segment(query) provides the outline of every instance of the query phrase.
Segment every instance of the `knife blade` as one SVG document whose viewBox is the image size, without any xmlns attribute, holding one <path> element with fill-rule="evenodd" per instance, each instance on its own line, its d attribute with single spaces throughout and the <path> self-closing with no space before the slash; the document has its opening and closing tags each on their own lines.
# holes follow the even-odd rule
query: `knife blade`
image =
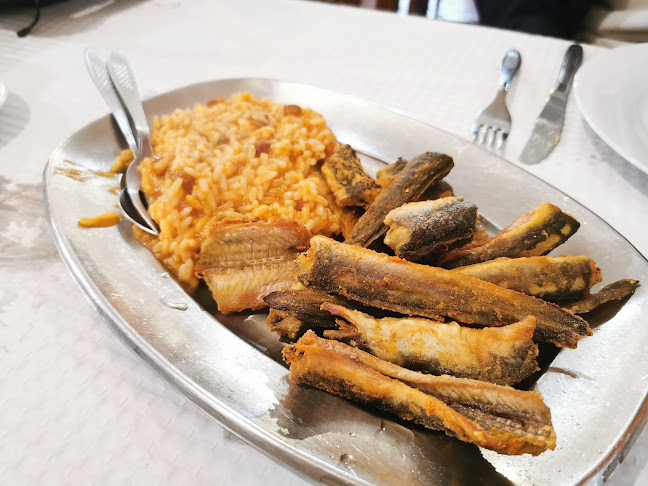
<svg viewBox="0 0 648 486">
<path fill-rule="evenodd" d="M 582 61 L 583 51 L 581 46 L 574 44 L 569 47 L 564 56 L 556 85 L 550 94 L 544 107 L 537 119 L 533 130 L 520 156 L 520 161 L 526 164 L 536 164 L 545 159 L 560 141 L 568 95 L 574 76 Z"/>
</svg>

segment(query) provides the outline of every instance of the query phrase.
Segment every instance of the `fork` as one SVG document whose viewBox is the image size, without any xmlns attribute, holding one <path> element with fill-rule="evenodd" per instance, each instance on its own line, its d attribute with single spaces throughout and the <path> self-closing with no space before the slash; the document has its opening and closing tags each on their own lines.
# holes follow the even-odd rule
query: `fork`
<svg viewBox="0 0 648 486">
<path fill-rule="evenodd" d="M 502 151 L 511 128 L 511 117 L 506 105 L 506 93 L 513 77 L 517 71 L 521 64 L 521 56 L 518 50 L 508 50 L 503 59 L 498 90 L 493 102 L 478 115 L 472 128 L 473 143 L 484 145 L 492 149 L 494 145 L 498 151 Z"/>
</svg>

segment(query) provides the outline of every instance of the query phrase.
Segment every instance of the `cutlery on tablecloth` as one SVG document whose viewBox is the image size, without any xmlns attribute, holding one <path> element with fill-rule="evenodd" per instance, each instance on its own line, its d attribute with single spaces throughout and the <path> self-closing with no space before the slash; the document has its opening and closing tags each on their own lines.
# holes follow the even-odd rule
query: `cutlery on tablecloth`
<svg viewBox="0 0 648 486">
<path fill-rule="evenodd" d="M 545 159 L 551 152 L 560 140 L 564 119 L 567 97 L 573 81 L 574 76 L 582 61 L 583 51 L 581 46 L 574 44 L 569 47 L 564 56 L 556 85 L 550 94 L 544 107 L 537 120 L 529 139 L 520 156 L 520 161 L 526 164 L 535 164 Z"/>
<path fill-rule="evenodd" d="M 502 150 L 511 128 L 511 118 L 508 110 L 506 104 L 505 96 L 512 79 L 521 64 L 521 54 L 516 50 L 509 50 L 503 58 L 498 91 L 492 103 L 478 115 L 472 128 L 473 142 L 491 147 L 494 145 L 498 150 Z"/>
<path fill-rule="evenodd" d="M 125 139 L 135 158 L 121 179 L 120 204 L 126 217 L 132 222 L 145 231 L 157 235 L 157 226 L 149 215 L 145 205 L 145 200 L 140 191 L 141 183 L 137 169 L 140 161 L 147 156 L 152 156 L 152 148 L 150 148 L 150 134 L 137 89 L 134 78 L 126 60 L 123 56 L 114 53 L 107 57 L 92 49 L 86 49 L 85 53 L 86 67 L 92 79 L 106 101 Z M 129 119 L 129 114 L 138 131 L 136 137 L 133 133 Z M 129 170 L 134 171 L 136 176 L 134 181 L 132 174 L 129 182 Z M 148 147 L 142 147 L 142 140 L 148 141 Z M 146 131 L 143 137 L 139 130 Z M 115 58 L 114 66 L 110 66 Z M 110 71 L 115 71 L 114 76 Z"/>
</svg>

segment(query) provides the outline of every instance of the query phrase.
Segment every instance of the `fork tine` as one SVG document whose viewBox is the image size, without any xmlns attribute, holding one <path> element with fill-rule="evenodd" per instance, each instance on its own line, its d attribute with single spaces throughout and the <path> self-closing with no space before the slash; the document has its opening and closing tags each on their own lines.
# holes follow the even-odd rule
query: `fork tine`
<svg viewBox="0 0 648 486">
<path fill-rule="evenodd" d="M 480 128 L 479 133 L 477 139 L 477 143 L 481 145 L 482 144 L 483 144 L 487 133 L 489 128 L 486 126 L 482 125 Z"/>
<path fill-rule="evenodd" d="M 486 140 L 486 144 L 488 147 L 492 147 L 496 136 L 496 134 L 499 130 L 498 131 L 495 127 L 491 127 L 487 135 Z"/>
<path fill-rule="evenodd" d="M 499 130 L 496 137 L 496 146 L 498 150 L 502 151 L 506 140 L 507 134 L 501 130 Z"/>
<path fill-rule="evenodd" d="M 477 139 L 481 126 L 477 124 L 474 124 L 471 130 L 472 136 L 472 142 L 475 143 Z"/>
</svg>

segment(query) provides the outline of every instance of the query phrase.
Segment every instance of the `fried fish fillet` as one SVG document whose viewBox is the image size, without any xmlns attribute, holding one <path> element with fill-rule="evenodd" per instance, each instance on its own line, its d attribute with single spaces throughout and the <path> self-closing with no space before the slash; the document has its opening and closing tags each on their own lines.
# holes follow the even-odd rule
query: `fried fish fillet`
<svg viewBox="0 0 648 486">
<path fill-rule="evenodd" d="M 442 316 L 450 318 L 462 323 L 486 326 L 498 326 L 515 323 L 530 315 L 536 317 L 537 325 L 535 335 L 537 339 L 561 346 L 575 348 L 580 337 L 592 334 L 586 321 L 552 304 L 457 272 L 409 262 L 401 259 L 343 243 L 321 236 L 311 238 L 311 247 L 300 259 L 301 270 L 298 278 L 303 285 L 325 292 L 338 294 L 363 304 L 405 314 L 436 319 Z"/>
<path fill-rule="evenodd" d="M 549 409 L 538 392 L 516 390 L 512 388 L 485 382 L 447 376 L 434 376 L 405 369 L 340 342 L 319 338 L 309 330 L 296 344 L 283 348 L 284 359 L 290 364 L 290 378 L 297 383 L 313 386 L 343 397 L 378 408 L 434 430 L 442 431 L 451 436 L 503 454 L 518 455 L 528 453 L 536 455 L 555 447 L 556 438 Z"/>
<path fill-rule="evenodd" d="M 538 347 L 532 340 L 535 328 L 535 319 L 531 316 L 517 323 L 501 327 L 475 329 L 461 326 L 455 322 L 447 323 L 412 317 L 395 318 L 389 317 L 377 319 L 365 313 L 332 303 L 323 303 L 322 309 L 342 318 L 338 323 L 339 329 L 324 331 L 324 337 L 349 342 L 368 351 L 379 358 L 398 365 L 435 374 L 447 374 L 458 377 L 474 379 L 507 385 L 518 383 L 538 369 L 535 359 L 538 354 Z"/>
<path fill-rule="evenodd" d="M 367 207 L 372 203 L 380 189 L 376 181 L 366 174 L 356 153 L 350 145 L 340 145 L 335 153 L 326 159 L 321 168 L 322 175 L 332 191 L 337 204 L 341 207 L 356 206 Z"/>
<path fill-rule="evenodd" d="M 426 152 L 426 153 L 413 158 L 406 166 L 383 187 L 367 210 L 359 219 L 352 232 L 351 237 L 347 240 L 350 245 L 367 246 L 384 234 L 387 229 L 384 223 L 385 216 L 392 210 L 408 202 L 417 201 L 429 186 L 446 175 L 454 165 L 452 158 L 444 154 Z"/>
<path fill-rule="evenodd" d="M 257 309 L 265 307 L 264 296 L 271 292 L 287 288 L 293 284 L 298 270 L 296 259 L 300 252 L 308 248 L 311 233 L 296 221 L 281 221 L 274 223 L 255 221 L 250 222 L 232 221 L 223 221 L 212 228 L 210 235 L 202 244 L 196 271 L 199 277 L 204 279 L 218 305 L 219 311 L 225 314 L 250 309 Z"/>
<path fill-rule="evenodd" d="M 586 256 L 562 256 L 558 257 L 536 256 L 537 257 L 507 258 L 500 258 L 482 263 L 459 267 L 453 270 L 505 288 L 551 301 L 567 301 L 579 299 L 588 293 L 591 287 L 601 281 L 601 272 L 594 261 Z"/>
<path fill-rule="evenodd" d="M 622 279 L 606 286 L 597 293 L 589 295 L 578 301 L 564 305 L 564 308 L 575 314 L 585 314 L 592 311 L 599 306 L 612 301 L 621 300 L 631 296 L 639 286 L 639 281 L 630 279 Z"/>
<path fill-rule="evenodd" d="M 478 263 L 501 257 L 520 257 L 545 255 L 572 236 L 580 225 L 571 215 L 563 212 L 557 207 L 549 203 L 544 202 L 530 212 L 520 215 L 511 225 L 504 229 L 497 235 L 482 243 L 473 243 L 453 250 L 441 256 L 438 261 L 439 265 L 447 268 L 451 268 Z"/>
<path fill-rule="evenodd" d="M 411 261 L 417 261 L 427 255 L 445 251 L 470 241 L 474 233 L 477 216 L 477 206 L 458 197 L 448 197 L 435 200 L 407 203 L 389 212 L 384 221 L 389 228 L 384 240 L 394 251 L 396 255 Z"/>
</svg>

